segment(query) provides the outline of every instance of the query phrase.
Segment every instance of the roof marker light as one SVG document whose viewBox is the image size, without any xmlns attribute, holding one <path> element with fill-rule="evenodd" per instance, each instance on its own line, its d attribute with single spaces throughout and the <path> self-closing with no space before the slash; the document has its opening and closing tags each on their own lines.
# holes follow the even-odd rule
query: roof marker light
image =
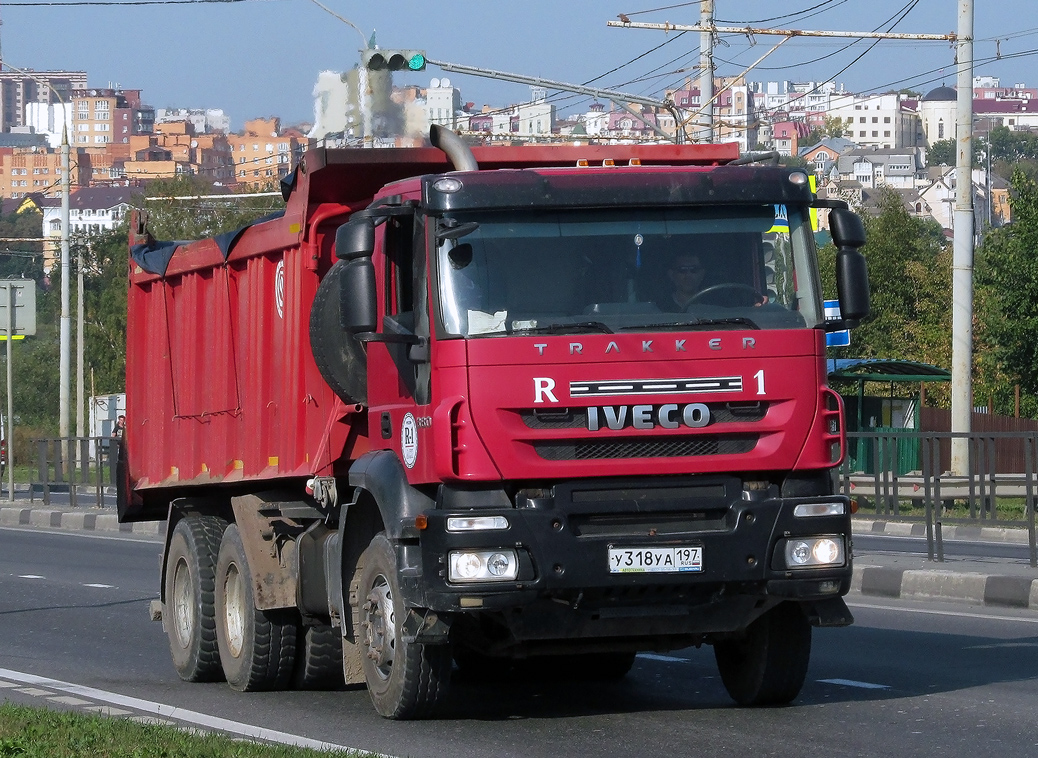
<svg viewBox="0 0 1038 758">
<path fill-rule="evenodd" d="M 582 158 L 577 160 L 576 166 L 578 167 L 585 168 L 589 166 L 589 162 L 587 158 Z"/>
<path fill-rule="evenodd" d="M 640 158 L 631 158 L 628 163 L 629 166 L 640 166 L 641 162 Z"/>
<path fill-rule="evenodd" d="M 615 166 L 615 162 L 614 159 L 606 158 L 608 159 L 604 159 L 602 165 L 605 167 L 610 167 Z"/>
</svg>

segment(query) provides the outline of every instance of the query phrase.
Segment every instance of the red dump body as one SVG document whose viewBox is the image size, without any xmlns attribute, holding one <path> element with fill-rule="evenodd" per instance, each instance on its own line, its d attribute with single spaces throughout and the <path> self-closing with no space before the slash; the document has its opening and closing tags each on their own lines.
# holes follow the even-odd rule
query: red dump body
<svg viewBox="0 0 1038 758">
<path fill-rule="evenodd" d="M 384 185 L 414 176 L 452 170 L 440 149 L 314 150 L 304 156 L 283 217 L 249 226 L 232 245 L 226 257 L 213 239 L 178 246 L 163 274 L 150 272 L 131 261 L 128 309 L 127 422 L 127 473 L 133 496 L 124 506 L 124 517 L 163 517 L 171 495 L 188 493 L 196 485 L 270 481 L 345 473 L 350 462 L 369 449 L 367 411 L 339 399 L 321 376 L 310 350 L 310 310 L 321 279 L 335 261 L 332 249 L 336 229 L 355 211 L 366 207 Z M 600 167 L 607 158 L 619 165 L 721 165 L 739 156 L 735 145 L 563 146 L 474 148 L 481 170 L 576 165 L 580 159 Z M 147 508 L 150 494 L 156 495 L 153 508 Z"/>
</svg>

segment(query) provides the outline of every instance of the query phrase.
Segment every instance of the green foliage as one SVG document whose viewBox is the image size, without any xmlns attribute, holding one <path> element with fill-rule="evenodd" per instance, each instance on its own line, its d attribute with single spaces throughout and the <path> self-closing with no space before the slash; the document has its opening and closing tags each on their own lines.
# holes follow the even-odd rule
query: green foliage
<svg viewBox="0 0 1038 758">
<path fill-rule="evenodd" d="M 798 144 L 800 148 L 815 146 L 826 136 L 823 131 L 817 128 L 815 128 L 810 131 L 808 135 L 800 139 Z"/>
<path fill-rule="evenodd" d="M 957 159 L 955 141 L 950 139 L 934 141 L 927 152 L 927 164 L 931 166 L 937 166 L 941 165 L 952 166 L 956 165 Z"/>
<path fill-rule="evenodd" d="M 852 334 L 852 354 L 857 357 L 876 357 L 919 361 L 942 366 L 950 366 L 950 325 L 951 251 L 938 224 L 909 215 L 899 195 L 894 190 L 880 190 L 879 215 L 863 215 L 868 241 L 863 251 L 868 263 L 871 288 L 871 315 Z M 819 251 L 823 290 L 827 298 L 836 298 L 835 272 L 836 248 L 830 244 Z"/>
<path fill-rule="evenodd" d="M 823 132 L 825 137 L 839 138 L 843 137 L 845 133 L 843 122 L 841 118 L 830 116 L 825 116 L 823 122 Z"/>
<path fill-rule="evenodd" d="M 216 734 L 192 734 L 172 726 L 143 724 L 127 719 L 115 719 L 69 712 L 60 712 L 5 703 L 0 705 L 0 758 L 135 758 L 304 758 L 322 756 L 334 758 L 358 757 L 364 754 L 353 751 L 337 751 L 321 752 L 305 748 L 247 742 Z"/>
<path fill-rule="evenodd" d="M 978 338 L 989 350 L 981 362 L 983 373 L 989 384 L 999 384 L 1000 378 L 1019 383 L 1025 392 L 1032 395 L 1038 392 L 1038 285 L 1038 257 L 1034 254 L 1038 247 L 1038 181 L 1018 170 L 1012 177 L 1013 192 L 1010 199 L 1013 221 L 1010 225 L 988 231 L 978 252 L 976 264 Z"/>
<path fill-rule="evenodd" d="M 146 187 L 145 198 L 198 198 L 194 199 L 161 199 L 148 200 L 142 205 L 148 210 L 148 228 L 155 238 L 161 240 L 190 240 L 201 239 L 242 227 L 270 213 L 284 208 L 284 202 L 280 196 L 221 199 L 205 199 L 200 196 L 216 194 L 210 182 L 194 176 L 183 176 L 175 179 L 154 181 Z"/>
</svg>

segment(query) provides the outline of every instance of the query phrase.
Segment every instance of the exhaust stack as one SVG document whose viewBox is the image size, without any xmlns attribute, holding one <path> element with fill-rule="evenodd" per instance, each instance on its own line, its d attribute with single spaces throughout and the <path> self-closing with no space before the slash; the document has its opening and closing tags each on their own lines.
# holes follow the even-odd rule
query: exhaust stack
<svg viewBox="0 0 1038 758">
<path fill-rule="evenodd" d="M 475 171 L 479 169 L 478 163 L 468 146 L 452 131 L 434 123 L 430 128 L 430 141 L 432 145 L 442 150 L 450 160 L 456 171 Z"/>
</svg>

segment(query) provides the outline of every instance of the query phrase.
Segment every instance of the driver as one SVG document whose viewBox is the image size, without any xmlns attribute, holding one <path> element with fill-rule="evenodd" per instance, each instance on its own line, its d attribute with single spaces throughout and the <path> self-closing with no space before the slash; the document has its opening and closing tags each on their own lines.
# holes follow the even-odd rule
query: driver
<svg viewBox="0 0 1038 758">
<path fill-rule="evenodd" d="M 705 270 L 698 255 L 691 253 L 679 253 L 673 257 L 668 267 L 667 274 L 671 291 L 656 300 L 656 304 L 663 312 L 683 312 L 699 292 L 703 290 L 703 284 L 705 277 Z"/>
<path fill-rule="evenodd" d="M 694 253 L 678 253 L 672 258 L 667 270 L 667 275 L 670 285 L 670 292 L 657 299 L 654 303 L 664 312 L 684 312 L 694 301 L 718 305 L 760 306 L 768 302 L 768 296 L 753 291 L 752 287 L 734 283 L 704 286 L 706 271 L 699 256 Z"/>
</svg>

